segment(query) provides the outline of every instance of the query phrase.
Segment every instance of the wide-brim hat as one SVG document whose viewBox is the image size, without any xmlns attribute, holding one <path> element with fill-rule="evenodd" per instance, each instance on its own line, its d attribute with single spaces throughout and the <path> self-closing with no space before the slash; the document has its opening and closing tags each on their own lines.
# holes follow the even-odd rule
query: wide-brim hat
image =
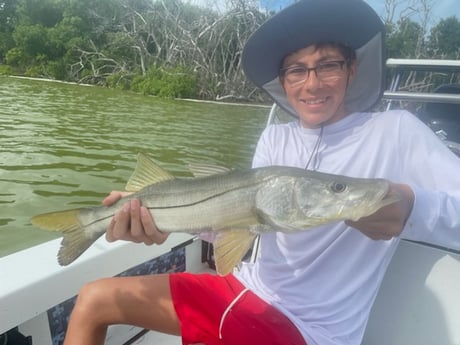
<svg viewBox="0 0 460 345">
<path fill-rule="evenodd" d="M 357 56 L 357 72 L 347 89 L 345 97 L 345 107 L 352 112 L 369 110 L 380 100 L 384 89 L 384 25 L 374 10 L 362 0 L 302 0 L 284 9 L 272 17 L 259 27 L 250 37 L 244 48 L 242 59 L 243 68 L 248 78 L 259 87 L 266 91 L 277 104 L 292 115 L 298 116 L 295 111 L 288 103 L 285 92 L 279 79 L 279 71 L 282 66 L 283 59 L 289 54 L 313 44 L 333 42 L 342 44 L 354 49 Z"/>
</svg>

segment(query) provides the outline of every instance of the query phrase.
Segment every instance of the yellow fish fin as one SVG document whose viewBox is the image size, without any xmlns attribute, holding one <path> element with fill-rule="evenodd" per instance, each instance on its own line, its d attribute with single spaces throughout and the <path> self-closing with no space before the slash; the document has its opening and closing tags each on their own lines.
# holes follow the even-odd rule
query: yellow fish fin
<svg viewBox="0 0 460 345">
<path fill-rule="evenodd" d="M 84 209 L 80 208 L 70 210 L 36 215 L 31 219 L 31 223 L 36 226 L 45 230 L 54 231 L 58 231 L 63 233 L 63 238 L 61 242 L 61 246 L 58 253 L 58 261 L 60 265 L 64 266 L 69 264 L 81 255 L 85 250 L 91 246 L 102 233 L 94 234 L 89 238 L 78 218 L 78 216 Z"/>
<path fill-rule="evenodd" d="M 161 182 L 175 179 L 175 177 L 161 167 L 145 154 L 139 153 L 138 155 L 136 167 L 133 173 L 127 183 L 125 187 L 126 191 L 132 192 L 136 192 L 149 185 Z"/>
<path fill-rule="evenodd" d="M 234 230 L 223 231 L 218 233 L 214 242 L 214 258 L 216 265 L 216 270 L 218 274 L 223 275 L 230 273 L 233 269 L 242 259 L 251 247 L 254 240 L 257 235 L 245 229 L 232 229 Z"/>
<path fill-rule="evenodd" d="M 31 223 L 43 229 L 50 231 L 57 231 L 62 232 L 71 231 L 77 229 L 81 227 L 78 217 L 81 209 L 72 209 L 70 210 L 47 213 L 37 215 L 31 218 Z"/>
<path fill-rule="evenodd" d="M 190 163 L 189 165 L 189 169 L 194 176 L 194 177 L 198 178 L 199 177 L 205 177 L 213 175 L 221 174 L 230 172 L 232 170 L 228 168 L 216 165 L 208 164 L 204 164 Z"/>
</svg>

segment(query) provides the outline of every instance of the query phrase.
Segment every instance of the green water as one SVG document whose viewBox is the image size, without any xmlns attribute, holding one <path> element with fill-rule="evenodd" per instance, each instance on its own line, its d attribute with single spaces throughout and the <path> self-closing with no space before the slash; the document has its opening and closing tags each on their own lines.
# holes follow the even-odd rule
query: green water
<svg viewBox="0 0 460 345">
<path fill-rule="evenodd" d="M 137 153 L 142 151 L 159 161 L 164 168 L 179 176 L 188 176 L 186 165 L 190 162 L 203 162 L 235 167 L 248 167 L 259 135 L 264 126 L 268 112 L 268 108 L 191 102 L 187 101 L 166 100 L 103 88 L 15 78 L 0 77 L 0 257 L 56 237 L 56 234 L 40 230 L 31 225 L 29 219 L 35 214 L 68 208 L 97 204 L 112 190 L 122 190 L 134 167 Z"/>
</svg>

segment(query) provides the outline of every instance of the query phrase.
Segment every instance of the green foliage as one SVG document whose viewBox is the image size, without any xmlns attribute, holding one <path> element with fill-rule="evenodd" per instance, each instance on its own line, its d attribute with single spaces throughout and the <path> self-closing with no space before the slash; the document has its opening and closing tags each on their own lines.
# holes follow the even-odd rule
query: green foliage
<svg viewBox="0 0 460 345">
<path fill-rule="evenodd" d="M 108 43 L 105 47 L 104 54 L 113 58 L 120 61 L 124 61 L 128 63 L 134 59 L 135 52 L 133 48 L 136 44 L 135 39 L 124 32 L 117 32 L 115 33 L 107 33 L 106 38 Z"/>
<path fill-rule="evenodd" d="M 14 41 L 11 33 L 9 32 L 0 32 L 0 63 L 4 62 L 6 55 L 6 54 L 9 50 L 15 46 L 15 42 Z"/>
<path fill-rule="evenodd" d="M 61 21 L 63 16 L 63 9 L 66 4 L 66 1 L 58 0 L 18 0 L 16 14 L 19 25 L 31 25 L 38 24 L 45 27 L 52 27 Z"/>
<path fill-rule="evenodd" d="M 455 59 L 460 59 L 460 22 L 458 18 L 453 16 L 448 18 L 440 20 L 439 24 L 432 28 L 430 37 L 429 42 L 429 47 L 431 51 L 433 56 L 442 58 Z"/>
<path fill-rule="evenodd" d="M 12 67 L 7 65 L 1 65 L 0 63 L 0 75 L 13 75 L 14 73 L 14 71 Z"/>
<path fill-rule="evenodd" d="M 67 67 L 64 61 L 65 60 L 59 59 L 61 60 L 51 61 L 45 64 L 45 72 L 48 77 L 59 80 L 66 80 L 67 78 Z"/>
<path fill-rule="evenodd" d="M 387 57 L 398 58 L 414 58 L 417 51 L 419 39 L 422 34 L 421 30 L 422 30 L 421 26 L 417 23 L 406 18 L 406 19 L 401 20 L 396 24 L 386 24 L 387 34 L 386 47 L 387 53 Z"/>
<path fill-rule="evenodd" d="M 17 9 L 17 0 L 6 0 L 8 1 L 2 0 L 4 1 L 0 1 L 0 33 L 11 33 L 11 31 L 13 31 L 15 23 L 14 22 L 15 17 Z"/>
<path fill-rule="evenodd" d="M 35 56 L 39 54 L 46 54 L 47 52 L 48 44 L 47 31 L 42 25 L 38 24 L 32 25 L 21 25 L 17 27 L 13 33 L 13 37 L 16 44 L 16 48 L 18 48 L 23 52 L 24 56 L 28 57 L 30 61 L 33 61 Z"/>
<path fill-rule="evenodd" d="M 185 98 L 196 97 L 198 90 L 197 83 L 197 78 L 195 74 L 184 66 L 178 66 L 173 68 L 165 68 L 151 67 L 145 77 L 139 76 L 134 78 L 131 84 L 131 90 L 145 94 L 169 98 Z"/>
<path fill-rule="evenodd" d="M 131 85 L 130 77 L 124 73 L 115 73 L 113 74 L 112 74 L 106 78 L 106 85 L 107 87 L 119 89 L 124 90 L 129 90 Z"/>
<path fill-rule="evenodd" d="M 28 68 L 27 69 L 24 73 L 25 76 L 30 77 L 36 78 L 39 77 L 43 76 L 42 69 L 40 66 L 32 66 Z"/>
<path fill-rule="evenodd" d="M 52 28 L 47 29 L 47 54 L 49 58 L 54 59 L 59 58 L 65 55 L 67 51 L 73 48 L 75 43 L 78 39 L 80 41 L 83 39 L 80 34 L 79 29 L 81 25 L 81 19 L 77 17 L 65 17 L 62 21 Z"/>
<path fill-rule="evenodd" d="M 17 67 L 21 66 L 25 64 L 24 54 L 22 50 L 16 47 L 9 50 L 6 55 L 6 62 L 7 64 L 12 66 Z"/>
</svg>

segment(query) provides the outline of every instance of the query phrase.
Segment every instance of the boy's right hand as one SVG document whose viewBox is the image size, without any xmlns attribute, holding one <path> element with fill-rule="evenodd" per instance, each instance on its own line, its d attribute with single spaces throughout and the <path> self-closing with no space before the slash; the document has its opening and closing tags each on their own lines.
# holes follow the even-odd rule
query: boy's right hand
<svg viewBox="0 0 460 345">
<path fill-rule="evenodd" d="M 116 213 L 108 227 L 106 233 L 106 240 L 109 242 L 113 242 L 117 240 L 131 241 L 137 243 L 145 243 L 146 245 L 159 244 L 163 243 L 169 235 L 169 233 L 163 233 L 157 229 L 152 216 L 147 208 L 141 205 L 140 199 L 132 199 L 124 204 L 121 210 Z M 109 206 L 130 193 L 126 192 L 112 191 L 102 202 L 104 206 Z"/>
</svg>

